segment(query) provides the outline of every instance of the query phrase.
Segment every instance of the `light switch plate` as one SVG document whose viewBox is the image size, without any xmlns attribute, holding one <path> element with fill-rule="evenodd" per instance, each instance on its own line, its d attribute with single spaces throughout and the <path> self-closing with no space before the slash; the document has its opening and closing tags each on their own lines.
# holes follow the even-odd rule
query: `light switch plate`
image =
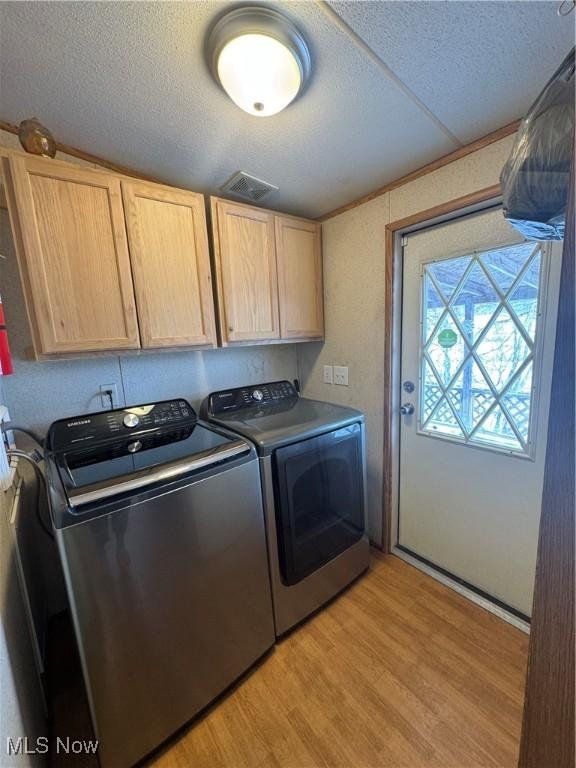
<svg viewBox="0 0 576 768">
<path fill-rule="evenodd" d="M 325 384 L 334 384 L 333 377 L 333 366 L 329 365 L 324 365 L 323 370 L 323 379 Z"/>
<path fill-rule="evenodd" d="M 334 384 L 339 385 L 348 386 L 348 366 L 334 366 Z"/>
</svg>

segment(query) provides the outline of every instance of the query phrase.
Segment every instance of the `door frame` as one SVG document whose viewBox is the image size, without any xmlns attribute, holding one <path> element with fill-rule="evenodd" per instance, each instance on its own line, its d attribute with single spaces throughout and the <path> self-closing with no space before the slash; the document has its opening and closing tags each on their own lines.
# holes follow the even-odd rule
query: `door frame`
<svg viewBox="0 0 576 768">
<path fill-rule="evenodd" d="M 574 767 L 575 747 L 575 685 L 575 622 L 574 535 L 575 531 L 574 434 L 574 401 L 575 273 L 574 224 L 575 158 L 573 149 L 564 243 L 562 259 L 555 352 L 553 367 L 551 399 L 555 406 L 550 412 L 533 607 L 519 762 L 519 768 L 536 768 L 545 764 L 563 768 Z"/>
<path fill-rule="evenodd" d="M 397 518 L 399 466 L 399 428 L 401 328 L 402 294 L 402 239 L 405 235 L 476 212 L 498 206 L 502 201 L 502 191 L 499 183 L 389 223 L 385 228 L 384 344 L 383 471 L 383 489 L 382 550 L 387 553 L 392 552 L 397 538 Z"/>
</svg>

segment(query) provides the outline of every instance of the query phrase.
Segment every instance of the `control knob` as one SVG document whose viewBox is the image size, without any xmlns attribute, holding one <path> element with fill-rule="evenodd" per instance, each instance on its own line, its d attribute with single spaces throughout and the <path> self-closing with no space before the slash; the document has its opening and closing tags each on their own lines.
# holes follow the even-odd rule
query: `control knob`
<svg viewBox="0 0 576 768">
<path fill-rule="evenodd" d="M 258 389 L 257 389 L 252 392 L 252 397 L 255 401 L 260 402 L 264 399 L 264 395 L 262 391 Z"/>
<path fill-rule="evenodd" d="M 133 428 L 137 426 L 140 422 L 139 418 L 136 414 L 132 413 L 127 413 L 123 420 L 123 425 L 129 428 Z"/>
<path fill-rule="evenodd" d="M 141 449 L 142 447 L 142 442 L 139 440 L 133 442 L 128 444 L 127 449 L 129 453 L 135 453 Z"/>
</svg>

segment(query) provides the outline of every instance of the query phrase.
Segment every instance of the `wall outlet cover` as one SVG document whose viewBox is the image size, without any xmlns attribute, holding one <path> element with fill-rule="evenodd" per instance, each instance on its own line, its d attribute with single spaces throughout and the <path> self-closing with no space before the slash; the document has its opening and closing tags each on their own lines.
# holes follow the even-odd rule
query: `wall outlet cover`
<svg viewBox="0 0 576 768">
<path fill-rule="evenodd" d="M 100 397 L 102 408 L 109 410 L 119 407 L 119 402 L 117 389 L 117 385 L 115 383 L 111 384 L 100 384 L 99 387 Z M 106 393 L 111 392 L 110 396 Z"/>
<path fill-rule="evenodd" d="M 329 365 L 324 365 L 323 370 L 323 380 L 325 384 L 333 384 L 333 366 Z"/>
<path fill-rule="evenodd" d="M 348 386 L 348 366 L 334 366 L 334 384 L 344 386 Z"/>
</svg>

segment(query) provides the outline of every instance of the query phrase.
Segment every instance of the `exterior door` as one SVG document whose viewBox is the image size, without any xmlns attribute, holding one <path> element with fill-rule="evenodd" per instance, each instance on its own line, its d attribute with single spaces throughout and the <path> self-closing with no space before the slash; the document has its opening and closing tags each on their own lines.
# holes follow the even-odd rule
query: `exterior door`
<svg viewBox="0 0 576 768">
<path fill-rule="evenodd" d="M 493 209 L 408 236 L 404 249 L 401 382 L 404 411 L 400 418 L 400 455 L 398 545 L 403 549 L 527 617 L 531 611 L 542 490 L 559 278 L 560 248 L 541 243 L 524 241 L 504 219 L 500 209 Z"/>
<path fill-rule="evenodd" d="M 204 200 L 202 195 L 146 182 L 123 182 L 122 188 L 143 347 L 186 346 L 216 346 L 214 311 Z"/>
<path fill-rule="evenodd" d="M 37 158 L 14 156 L 9 161 L 13 195 L 9 195 L 12 221 L 17 237 L 20 267 L 33 329 L 36 353 L 43 354 L 136 348 L 140 346 L 130 263 L 125 228 L 120 182 L 115 176 L 81 168 L 75 168 Z"/>
<path fill-rule="evenodd" d="M 291 217 L 276 216 L 275 220 L 281 332 L 282 338 L 304 339 L 315 338 L 322 338 L 324 334 L 323 312 L 322 262 L 320 224 Z"/>
<path fill-rule="evenodd" d="M 264 341 L 280 338 L 274 219 L 274 214 L 265 210 L 212 198 L 212 219 L 214 235 L 217 278 L 220 327 L 223 345 L 230 343 Z"/>
</svg>

